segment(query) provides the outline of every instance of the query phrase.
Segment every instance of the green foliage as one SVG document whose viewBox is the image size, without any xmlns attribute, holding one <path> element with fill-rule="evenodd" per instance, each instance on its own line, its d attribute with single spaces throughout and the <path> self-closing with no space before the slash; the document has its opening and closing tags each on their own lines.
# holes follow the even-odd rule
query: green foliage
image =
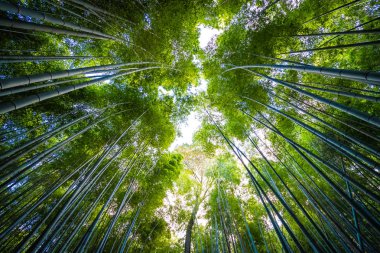
<svg viewBox="0 0 380 253">
<path fill-rule="evenodd" d="M 2 9 L 0 15 L 1 20 L 24 21 L 28 24 L 80 32 L 84 37 L 18 28 L 0 21 L 1 78 L 17 82 L 19 77 L 28 76 L 26 83 L 16 87 L 37 88 L 26 92 L 12 92 L 1 83 L 0 106 L 17 106 L 34 99 L 37 103 L 0 115 L 0 249 L 5 252 L 22 251 L 72 251 L 182 252 L 185 241 L 190 239 L 193 252 L 259 252 L 287 251 L 287 244 L 293 251 L 346 252 L 374 252 L 378 249 L 379 221 L 379 127 L 380 107 L 378 101 L 379 81 L 367 81 L 378 76 L 380 53 L 379 45 L 345 47 L 344 45 L 379 40 L 379 33 L 368 33 L 328 36 L 321 33 L 379 29 L 378 1 L 309 0 L 299 1 L 258 0 L 254 1 L 171 0 L 145 1 L 37 1 L 14 3 L 45 14 L 41 19 Z M 205 117 L 194 137 L 194 144 L 179 147 L 173 153 L 167 151 L 176 138 L 177 126 L 195 109 Z M 60 77 L 57 81 L 68 81 L 55 85 L 54 80 L 32 82 L 34 78 L 53 77 L 53 72 L 122 63 L 135 64 L 105 71 Z M 108 81 L 98 83 L 44 100 L 40 97 L 101 77 L 137 70 Z M 200 25 L 217 29 L 222 32 L 203 50 L 199 47 Z M 328 68 L 342 75 L 342 70 L 358 70 L 343 78 L 325 75 L 323 71 L 288 70 L 286 66 L 306 66 L 310 70 L 314 66 Z M 92 56 L 84 59 L 50 60 L 25 60 L 26 57 L 72 56 Z M 193 94 L 190 88 L 201 83 L 207 79 L 207 93 Z M 20 57 L 20 62 L 8 63 L 2 62 L 11 57 Z M 104 39 L 92 38 L 97 34 L 107 35 Z M 245 65 L 249 67 L 226 71 L 231 68 Z M 192 231 L 192 237 L 183 238 L 187 231 Z M 316 34 L 321 35 L 301 37 L 293 36 Z M 148 65 L 155 68 L 140 71 Z M 357 113 L 366 116 L 359 119 Z M 341 46 L 333 49 L 324 47 Z"/>
</svg>

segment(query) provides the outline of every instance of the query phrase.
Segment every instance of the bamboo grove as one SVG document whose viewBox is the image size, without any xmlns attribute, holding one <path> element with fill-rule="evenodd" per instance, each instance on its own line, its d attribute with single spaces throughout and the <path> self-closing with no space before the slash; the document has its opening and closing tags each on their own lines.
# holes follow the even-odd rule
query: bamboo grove
<svg viewBox="0 0 380 253">
<path fill-rule="evenodd" d="M 172 0 L 140 1 L 27 0 L 23 1 L 0 1 L 0 252 L 333 252 L 378 252 L 380 248 L 379 172 L 380 166 L 380 35 L 379 2 L 375 0 L 304 0 L 204 1 Z M 201 126 L 194 135 L 192 144 L 182 145 L 171 151 L 181 124 L 195 112 L 201 119 Z M 200 46 L 203 26 L 219 31 L 204 48 Z M 193 92 L 205 82 L 207 90 Z"/>
</svg>

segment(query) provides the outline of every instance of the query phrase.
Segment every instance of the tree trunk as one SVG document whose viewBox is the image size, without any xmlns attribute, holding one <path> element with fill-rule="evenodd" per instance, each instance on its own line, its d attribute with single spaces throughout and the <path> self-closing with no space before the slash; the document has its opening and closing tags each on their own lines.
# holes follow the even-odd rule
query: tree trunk
<svg viewBox="0 0 380 253">
<path fill-rule="evenodd" d="M 292 252 L 286 239 L 281 231 L 278 227 L 276 220 L 272 216 L 261 194 L 262 193 L 286 229 L 293 240 L 297 247 L 301 252 L 305 252 L 303 248 L 294 234 L 279 212 L 260 185 L 242 158 L 244 157 L 260 176 L 269 187 L 276 196 L 277 198 L 292 216 L 299 226 L 303 233 L 305 229 L 302 224 L 300 226 L 298 219 L 288 205 L 283 199 L 279 197 L 277 192 L 273 188 L 272 186 L 257 168 L 241 150 L 233 143 L 227 138 L 220 128 L 216 123 L 208 112 L 207 112 L 215 126 L 216 126 L 219 132 L 240 161 L 245 168 L 263 204 L 272 223 L 281 242 L 286 252 Z M 308 231 L 304 235 L 309 235 Z"/>
<path fill-rule="evenodd" d="M 111 13 L 105 10 L 91 4 L 87 3 L 83 1 L 77 0 L 68 0 L 71 2 L 82 6 L 96 16 L 101 19 L 102 19 L 97 12 L 101 13 L 107 16 L 108 17 L 116 18 L 120 20 L 126 21 L 126 22 L 134 24 L 134 23 L 124 18 L 122 18 L 117 15 L 114 14 L 116 13 Z M 104 20 L 103 21 L 104 23 Z"/>
<path fill-rule="evenodd" d="M 250 72 L 251 72 L 256 75 L 263 77 L 276 83 L 282 85 L 299 93 L 307 96 L 318 101 L 323 103 L 340 110 L 366 122 L 374 125 L 378 127 L 380 127 L 380 118 L 375 117 L 359 111 L 355 109 L 346 106 L 331 100 L 324 98 L 320 96 L 301 89 L 295 86 L 288 82 L 284 81 L 264 75 L 254 71 L 249 70 L 245 69 Z M 317 72 L 316 68 L 313 72 Z M 289 66 L 292 67 L 299 67 L 297 66 Z M 380 75 L 379 73 L 379 77 L 380 79 Z"/>
<path fill-rule="evenodd" d="M 25 92 L 33 90 L 45 88 L 47 87 L 54 86 L 59 84 L 63 84 L 80 80 L 89 79 L 93 79 L 103 77 L 101 76 L 91 76 L 91 78 L 87 77 L 83 77 L 75 78 L 68 80 L 59 81 L 49 82 L 44 84 L 31 86 L 19 87 L 15 88 L 7 89 L 1 92 L 0 93 L 0 97 L 16 94 Z"/>
<path fill-rule="evenodd" d="M 123 244 L 121 246 L 120 250 L 117 252 L 122 253 L 123 253 L 125 248 L 127 244 L 127 242 L 133 229 L 136 222 L 137 218 L 138 217 L 141 210 L 142 205 L 140 204 L 136 213 L 132 221 L 127 230 L 123 240 Z"/>
<path fill-rule="evenodd" d="M 260 68 L 266 68 L 286 70 L 293 70 L 302 72 L 313 73 L 331 76 L 343 78 L 355 81 L 359 80 L 366 81 L 380 82 L 380 73 L 376 72 L 364 71 L 351 70 L 319 67 L 310 65 L 308 66 L 281 65 L 272 64 L 253 64 L 255 65 L 237 66 L 229 69 L 224 72 L 230 71 L 236 69 Z"/>
<path fill-rule="evenodd" d="M 309 37 L 322 36 L 341 35 L 360 34 L 376 34 L 380 33 L 380 29 L 372 29 L 370 30 L 357 30 L 351 31 L 333 32 L 320 33 L 312 34 L 302 34 L 292 35 L 288 37 Z"/>
<path fill-rule="evenodd" d="M 378 231 L 380 231 L 380 223 L 377 218 L 376 218 L 364 208 L 351 198 L 326 175 L 316 164 L 303 153 L 301 151 L 298 146 L 291 142 L 288 142 L 305 161 L 322 176 L 331 187 L 342 197 L 359 213 Z M 284 136 L 269 120 L 264 117 L 262 118 L 265 118 L 268 123 L 271 127 L 270 127 L 261 121 L 257 120 L 258 119 L 252 118 L 264 125 L 269 129 L 288 141 L 289 139 Z"/>
<path fill-rule="evenodd" d="M 137 70 L 133 70 L 129 72 L 124 72 L 117 74 L 107 76 L 84 82 L 76 85 L 68 86 L 45 92 L 40 93 L 13 101 L 9 102 L 1 103 L 0 106 L 0 114 L 2 114 L 16 110 L 42 101 L 68 93 L 75 90 L 81 89 L 87 87 L 96 83 L 102 82 L 133 73 L 142 71 L 150 69 L 161 68 L 159 67 L 149 67 L 140 69 Z"/>
<path fill-rule="evenodd" d="M 44 141 L 50 138 L 56 134 L 85 119 L 89 117 L 95 113 L 88 113 L 61 126 L 57 128 L 51 130 L 29 141 L 10 150 L 5 151 L 5 152 L 0 155 L 0 161 L 5 159 L 26 148 L 28 148 L 27 153 L 30 149 L 30 147 L 28 147 L 32 145 L 35 146 L 40 144 L 36 142 Z"/>
<path fill-rule="evenodd" d="M 15 14 L 32 17 L 32 18 L 41 19 L 50 23 L 57 25 L 61 25 L 72 29 L 91 34 L 99 36 L 113 40 L 120 40 L 110 35 L 90 29 L 68 22 L 62 20 L 49 15 L 45 13 L 41 13 L 21 6 L 17 6 L 12 4 L 1 1 L 0 2 L 0 10 L 7 11 Z"/>
<path fill-rule="evenodd" d="M 133 187 L 133 179 L 132 181 L 129 185 L 127 190 L 123 198 L 123 199 L 118 208 L 115 215 L 113 216 L 111 221 L 106 231 L 104 236 L 101 241 L 98 247 L 96 252 L 99 253 L 103 252 L 104 248 L 105 247 L 110 234 L 112 230 L 115 225 L 118 218 L 122 210 L 126 204 L 127 203 L 129 202 Z"/>
<path fill-rule="evenodd" d="M 367 46 L 376 45 L 380 44 L 380 40 L 374 40 L 376 41 L 361 42 L 357 43 L 347 44 L 332 46 L 323 47 L 308 49 L 295 51 L 291 51 L 283 53 L 280 54 L 290 54 L 308 52 L 318 51 L 336 49 L 345 48 L 356 47 Z"/>
<path fill-rule="evenodd" d="M 67 35 L 85 38 L 99 39 L 103 40 L 107 40 L 108 38 L 101 36 L 98 35 L 75 31 L 64 29 L 54 27 L 45 25 L 26 22 L 22 21 L 5 19 L 1 18 L 0 21 L 0 26 L 6 27 L 14 29 L 14 28 L 28 30 L 32 31 L 45 32 L 49 33 Z"/>
<path fill-rule="evenodd" d="M 376 102 L 380 102 L 380 97 L 377 97 L 360 94 L 354 93 L 352 92 L 335 90 L 327 89 L 313 86 L 297 83 L 292 83 L 292 84 L 309 89 L 320 91 L 332 94 L 335 94 L 339 96 L 350 97 L 358 99 L 364 99 L 370 101 Z"/>
<path fill-rule="evenodd" d="M 21 56 L 23 55 L 17 56 L 13 55 L 11 56 L 0 56 L 0 64 L 18 63 L 25 62 L 42 61 L 71 60 L 81 60 L 86 59 L 101 58 L 105 58 L 107 57 L 102 57 L 82 56 Z"/>
<path fill-rule="evenodd" d="M 332 114 L 327 113 L 323 110 L 315 107 L 292 95 L 288 95 L 291 99 L 302 104 L 303 105 L 307 106 L 307 108 L 311 108 L 311 109 L 316 111 L 324 115 L 324 117 L 331 118 L 335 121 L 339 122 L 341 124 L 358 132 L 380 143 L 380 138 L 378 138 L 372 134 L 365 131 L 357 127 L 352 124 L 347 123 L 336 116 L 335 116 Z M 358 122 L 354 120 L 354 121 L 351 120 L 352 123 L 358 123 Z"/>
<path fill-rule="evenodd" d="M 380 19 L 380 17 L 376 17 L 376 18 L 370 20 L 366 22 L 365 22 L 353 27 L 353 28 L 347 30 L 345 31 L 350 31 L 355 30 L 355 29 L 363 26 L 372 22 Z M 331 41 L 336 39 L 337 38 L 341 36 L 339 35 L 337 35 L 332 38 L 322 43 L 319 47 L 320 47 L 326 44 Z"/>
<path fill-rule="evenodd" d="M 272 111 L 277 113 L 287 118 L 293 122 L 307 130 L 319 138 L 323 141 L 332 145 L 336 151 L 340 153 L 342 152 L 350 154 L 355 160 L 357 159 L 371 166 L 371 170 L 367 170 L 371 173 L 376 173 L 373 175 L 377 176 L 378 175 L 376 171 L 380 168 L 380 164 L 364 155 L 336 140 L 331 138 L 314 128 L 295 118 L 269 105 L 260 102 L 254 99 L 244 97 L 261 105 L 264 106 Z"/>
<path fill-rule="evenodd" d="M 316 155 L 308 149 L 291 140 L 285 136 L 272 124 L 264 117 L 260 115 L 269 123 L 267 124 L 258 119 L 254 118 L 255 117 L 250 116 L 252 119 L 258 122 L 266 127 L 270 130 L 279 135 L 288 143 L 296 149 L 297 153 L 301 152 L 302 151 L 306 153 L 308 155 L 315 159 L 322 164 L 336 173 L 341 177 L 346 180 L 347 180 L 357 187 L 357 188 L 369 197 L 376 201 L 378 203 L 380 202 L 379 197 L 375 194 L 370 191 L 365 187 L 361 184 L 352 178 L 343 173 L 340 169 L 335 166 L 324 160 L 320 157 Z M 317 172 L 323 174 L 319 174 L 323 177 L 328 177 L 318 168 L 317 167 Z M 271 125 L 272 126 L 268 126 L 268 124 Z M 245 113 L 248 115 L 250 114 Z"/>
<path fill-rule="evenodd" d="M 354 225 L 357 231 L 356 235 L 358 244 L 361 251 L 362 250 L 364 249 L 363 241 L 362 243 L 361 237 L 359 224 L 355 209 L 352 206 L 351 208 L 352 212 L 353 220 Z M 347 180 L 345 180 L 346 184 L 347 192 L 348 192 L 350 197 L 353 198 L 353 196 L 350 184 L 349 183 Z M 341 158 L 343 172 L 346 173 L 345 166 L 343 158 Z"/>
<path fill-rule="evenodd" d="M 76 13 L 75 12 L 68 9 L 62 6 L 63 5 L 67 3 L 65 3 L 61 2 L 62 5 L 58 4 L 48 1 L 50 2 L 46 2 L 46 3 L 51 5 L 59 9 L 61 9 L 67 12 L 76 17 L 86 21 L 87 22 L 92 24 L 100 28 L 102 28 L 102 26 L 97 23 L 94 22 L 84 17 L 83 16 Z"/>
<path fill-rule="evenodd" d="M 100 71 L 117 69 L 123 67 L 131 65 L 135 65 L 148 64 L 153 62 L 137 62 L 133 63 L 114 64 L 98 66 L 87 67 L 60 71 L 52 72 L 47 72 L 39 74 L 30 75 L 19 77 L 11 78 L 0 80 L 0 90 L 12 88 L 19 86 L 29 85 L 33 83 L 52 80 L 54 79 L 65 78 L 73 76 L 82 74 L 86 74 L 93 71 Z"/>
<path fill-rule="evenodd" d="M 355 0 L 353 1 L 352 1 L 348 3 L 344 4 L 333 9 L 319 15 L 310 19 L 303 23 L 303 25 L 308 23 L 323 16 L 327 15 L 335 11 L 348 6 L 357 2 L 362 1 L 360 0 Z"/>
<path fill-rule="evenodd" d="M 192 228 L 193 228 L 200 203 L 199 200 L 199 196 L 197 196 L 196 199 L 189 222 L 188 222 L 186 230 L 185 245 L 184 253 L 190 253 L 191 251 Z"/>
<path fill-rule="evenodd" d="M 289 105 L 298 110 L 306 114 L 321 123 L 325 126 L 351 141 L 367 151 L 379 157 L 380 157 L 380 152 L 379 152 L 375 149 L 369 146 L 365 143 L 348 134 L 345 133 L 339 129 L 327 122 L 317 116 L 313 114 L 308 112 L 308 111 L 303 109 L 287 100 L 279 96 L 272 92 L 269 92 L 271 95 L 276 97 L 285 102 Z"/>
<path fill-rule="evenodd" d="M 323 240 L 323 244 L 325 244 L 330 248 L 331 252 L 337 252 L 329 241 L 318 226 L 314 221 L 313 219 L 305 209 L 295 195 L 282 178 L 277 172 L 276 170 L 268 160 L 264 154 L 259 147 L 259 146 L 258 142 L 257 145 L 248 135 L 248 138 L 265 161 L 266 163 L 272 170 L 283 185 L 291 197 L 295 202 L 307 219 L 311 223 Z M 285 164 L 283 164 L 281 160 L 279 160 L 281 164 L 286 168 Z M 278 159 L 279 159 L 273 152 L 272 154 Z M 261 138 L 258 135 L 257 138 Z M 268 172 L 269 177 L 271 177 L 269 173 Z M 264 141 L 263 144 L 265 145 Z"/>
</svg>

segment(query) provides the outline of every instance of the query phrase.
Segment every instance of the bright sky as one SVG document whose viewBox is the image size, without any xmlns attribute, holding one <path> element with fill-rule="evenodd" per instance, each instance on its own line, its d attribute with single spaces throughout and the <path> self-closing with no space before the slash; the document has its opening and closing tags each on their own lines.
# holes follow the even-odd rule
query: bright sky
<svg viewBox="0 0 380 253">
<path fill-rule="evenodd" d="M 200 128 L 201 124 L 200 114 L 198 111 L 194 111 L 190 113 L 185 122 L 181 123 L 178 127 L 179 132 L 175 140 L 169 148 L 170 151 L 172 151 L 179 146 L 183 145 L 184 144 L 192 144 L 193 135 L 194 135 L 196 131 Z M 198 94 L 207 90 L 207 82 L 203 79 L 201 79 L 201 83 L 198 87 L 193 86 L 190 88 L 190 92 L 194 94 Z"/>
<path fill-rule="evenodd" d="M 199 114 L 199 113 L 194 111 L 190 113 L 185 122 L 181 123 L 179 126 L 179 132 L 175 140 L 170 147 L 169 150 L 172 151 L 179 146 L 183 145 L 184 144 L 191 144 L 193 136 L 195 133 L 200 127 L 201 123 L 199 119 L 198 120 Z"/>
<path fill-rule="evenodd" d="M 218 35 L 223 31 L 216 29 L 204 26 L 205 25 L 199 25 L 198 27 L 200 31 L 200 35 L 199 39 L 200 47 L 203 49 L 205 49 L 212 38 L 213 36 Z"/>
<path fill-rule="evenodd" d="M 169 150 L 172 151 L 177 147 L 186 144 L 192 144 L 193 134 L 199 129 L 201 125 L 200 116 L 199 112 L 194 111 L 190 113 L 185 122 L 181 123 L 178 127 L 179 131 L 175 140 L 170 147 Z M 222 31 L 201 25 L 198 26 L 200 31 L 199 44 L 202 49 L 205 49 L 213 37 L 219 35 Z M 207 81 L 201 78 L 200 83 L 201 83 L 198 87 L 192 86 L 189 91 L 195 95 L 207 90 Z M 196 64 L 200 64 L 198 59 L 195 58 L 194 60 Z"/>
</svg>

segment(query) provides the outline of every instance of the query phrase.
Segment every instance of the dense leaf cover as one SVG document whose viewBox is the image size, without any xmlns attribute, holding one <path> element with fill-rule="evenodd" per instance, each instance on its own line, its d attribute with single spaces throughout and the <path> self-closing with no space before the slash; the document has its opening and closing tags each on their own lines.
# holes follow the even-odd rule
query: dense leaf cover
<svg viewBox="0 0 380 253">
<path fill-rule="evenodd" d="M 380 248 L 380 170 L 380 34 L 379 2 L 375 0 L 235 0 L 133 0 L 129 1 L 81 0 L 0 1 L 0 252 L 283 252 L 378 252 Z M 182 123 L 192 112 L 197 112 L 202 122 L 191 143 L 169 151 Z M 220 34 L 212 38 L 204 50 L 199 45 L 200 27 L 217 28 Z M 207 82 L 207 92 L 194 92 L 194 87 Z"/>
</svg>

